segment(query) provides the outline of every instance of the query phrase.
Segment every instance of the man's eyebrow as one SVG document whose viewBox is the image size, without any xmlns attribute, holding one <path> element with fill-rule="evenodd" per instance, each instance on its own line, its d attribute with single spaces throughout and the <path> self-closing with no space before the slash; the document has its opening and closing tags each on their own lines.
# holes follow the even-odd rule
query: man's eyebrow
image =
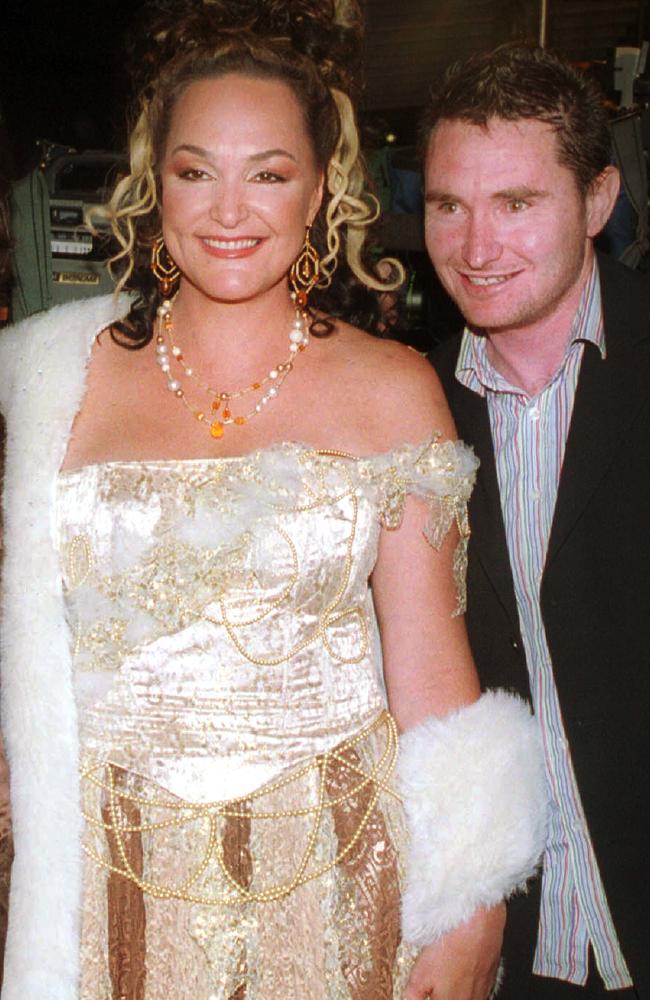
<svg viewBox="0 0 650 1000">
<path fill-rule="evenodd" d="M 525 185 L 521 186 L 503 189 L 495 192 L 490 196 L 492 200 L 522 200 L 541 199 L 549 196 L 550 192 L 546 190 L 534 188 Z M 448 202 L 464 205 L 463 199 L 453 193 L 433 188 L 425 190 L 425 201 L 432 203 L 443 203 Z"/>
<path fill-rule="evenodd" d="M 505 189 L 495 192 L 492 196 L 493 199 L 504 200 L 527 200 L 544 198 L 549 196 L 550 192 L 546 190 L 533 188 L 526 186 L 522 186 Z"/>
<path fill-rule="evenodd" d="M 278 156 L 284 156 L 297 163 L 296 157 L 286 149 L 278 147 L 251 154 L 248 158 L 250 162 L 258 162 Z M 207 160 L 212 161 L 213 157 L 210 151 L 202 147 L 191 144 L 181 144 L 173 149 L 172 155 L 184 151 L 200 157 Z"/>
<path fill-rule="evenodd" d="M 451 193 L 433 188 L 428 188 L 425 192 L 425 202 L 445 202 L 462 203 L 462 199 Z"/>
</svg>

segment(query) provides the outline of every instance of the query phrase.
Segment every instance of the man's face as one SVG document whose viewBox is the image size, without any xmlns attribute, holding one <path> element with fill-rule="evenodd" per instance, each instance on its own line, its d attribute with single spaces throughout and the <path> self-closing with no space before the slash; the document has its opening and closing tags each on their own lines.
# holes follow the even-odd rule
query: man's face
<svg viewBox="0 0 650 1000">
<path fill-rule="evenodd" d="M 536 328 L 540 324 L 561 322 L 565 331 L 575 308 L 575 295 L 591 262 L 591 239 L 607 218 L 605 207 L 594 204 L 595 194 L 581 195 L 571 171 L 558 161 L 557 137 L 551 127 L 538 120 L 507 121 L 495 119 L 485 128 L 457 120 L 443 120 L 435 129 L 429 142 L 425 175 L 426 212 L 425 219 L 427 249 L 441 281 L 472 326 L 495 332 Z"/>
</svg>

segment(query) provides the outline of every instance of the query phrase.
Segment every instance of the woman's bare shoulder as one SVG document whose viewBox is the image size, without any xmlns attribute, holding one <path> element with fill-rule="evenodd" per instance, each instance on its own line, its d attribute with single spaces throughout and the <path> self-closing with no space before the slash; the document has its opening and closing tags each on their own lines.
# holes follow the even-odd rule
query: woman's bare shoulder
<svg viewBox="0 0 650 1000">
<path fill-rule="evenodd" d="M 339 338 L 338 349 L 328 352 L 340 388 L 365 416 L 368 432 L 376 441 L 378 451 L 389 449 L 407 441 L 416 442 L 422 440 L 435 430 L 440 432 L 443 437 L 456 437 L 456 432 L 439 378 L 429 361 L 417 351 L 395 340 L 378 338 L 347 324 L 339 323 L 334 337 Z"/>
</svg>

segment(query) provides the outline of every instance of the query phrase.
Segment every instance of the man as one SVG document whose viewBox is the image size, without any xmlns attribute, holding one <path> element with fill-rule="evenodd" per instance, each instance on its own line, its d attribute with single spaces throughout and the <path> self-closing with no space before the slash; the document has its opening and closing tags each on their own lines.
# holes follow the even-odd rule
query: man
<svg viewBox="0 0 650 1000">
<path fill-rule="evenodd" d="M 531 698 L 542 732 L 551 807 L 542 879 L 510 904 L 504 949 L 506 978 L 500 998 L 522 1000 L 626 996 L 650 999 L 650 765 L 650 507 L 650 284 L 629 269 L 594 253 L 593 240 L 607 219 L 618 193 L 618 175 L 610 163 L 607 122 L 595 89 L 567 65 L 540 50 L 510 44 L 450 70 L 426 117 L 426 235 L 428 250 L 441 280 L 468 323 L 461 336 L 440 346 L 431 357 L 444 383 L 460 436 L 473 445 L 482 463 L 470 513 L 472 529 L 468 574 L 468 630 L 484 685 L 512 687 Z"/>
</svg>

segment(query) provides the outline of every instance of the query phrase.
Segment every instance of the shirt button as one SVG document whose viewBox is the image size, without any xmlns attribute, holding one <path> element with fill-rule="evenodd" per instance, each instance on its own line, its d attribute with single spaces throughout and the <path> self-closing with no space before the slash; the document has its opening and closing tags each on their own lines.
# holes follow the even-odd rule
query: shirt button
<svg viewBox="0 0 650 1000">
<path fill-rule="evenodd" d="M 534 490 L 530 492 L 531 499 L 537 501 L 541 499 L 541 492 L 538 490 Z"/>
<path fill-rule="evenodd" d="M 528 409 L 528 415 L 531 421 L 535 421 L 539 420 L 540 416 L 540 410 L 536 405 Z"/>
</svg>

